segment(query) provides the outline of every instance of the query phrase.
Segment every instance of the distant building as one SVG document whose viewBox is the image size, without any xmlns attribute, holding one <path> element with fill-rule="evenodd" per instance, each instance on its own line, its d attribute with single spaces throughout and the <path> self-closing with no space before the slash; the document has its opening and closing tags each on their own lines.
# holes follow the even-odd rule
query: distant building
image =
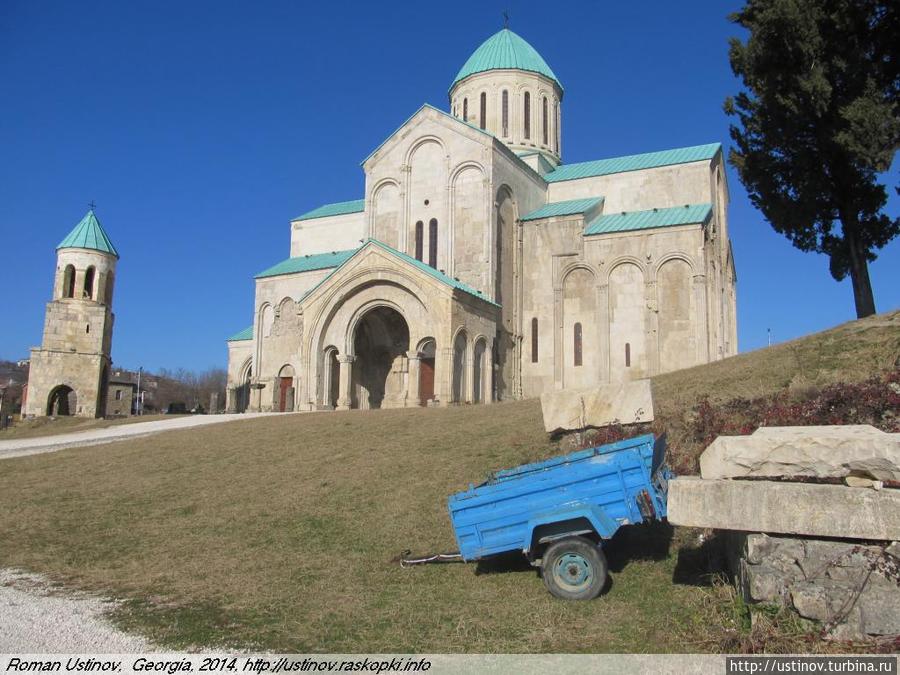
<svg viewBox="0 0 900 675">
<path fill-rule="evenodd" d="M 115 270 L 119 255 L 91 209 L 57 248 L 57 262 L 52 301 L 47 302 L 42 346 L 31 350 L 28 390 L 24 413 L 26 417 L 54 415 L 74 415 L 84 417 L 101 417 L 106 409 L 114 315 L 111 310 Z"/>
<path fill-rule="evenodd" d="M 522 38 L 506 28 L 489 38 L 469 57 L 449 87 L 449 112 L 424 104 L 362 162 L 366 188 L 357 200 L 323 205 L 290 221 L 290 257 L 256 275 L 253 324 L 228 339 L 228 411 L 269 411 L 398 407 L 476 403 L 537 396 L 544 392 L 642 378 L 727 357 L 736 353 L 735 272 L 727 220 L 728 195 L 722 146 L 717 143 L 569 164 L 562 163 L 563 85 L 540 54 Z M 633 105 L 603 91 L 587 93 L 596 105 Z M 655 101 L 650 91 L 646 102 L 667 115 L 667 103 Z"/>
<path fill-rule="evenodd" d="M 137 383 L 133 381 L 127 376 L 114 376 L 109 379 L 105 416 L 110 417 L 123 417 L 132 415 L 136 412 L 135 407 L 137 392 Z"/>
</svg>

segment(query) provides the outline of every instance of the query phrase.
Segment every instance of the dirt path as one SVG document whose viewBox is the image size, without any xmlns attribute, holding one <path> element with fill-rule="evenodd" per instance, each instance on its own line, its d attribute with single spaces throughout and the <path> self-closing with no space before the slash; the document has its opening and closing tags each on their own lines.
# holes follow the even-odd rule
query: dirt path
<svg viewBox="0 0 900 675">
<path fill-rule="evenodd" d="M 112 625 L 104 615 L 114 606 L 114 602 L 86 594 L 63 592 L 54 588 L 44 577 L 24 573 L 16 570 L 0 569 L 0 654 L 23 653 L 135 653 L 155 651 L 155 647 L 143 638 L 125 633 Z"/>
<path fill-rule="evenodd" d="M 140 423 L 48 436 L 6 440 L 0 441 L 0 460 L 10 458 L 56 451 L 67 448 L 108 443 L 131 438 L 136 438 L 167 431 L 256 418 L 284 413 L 245 413 L 241 414 L 201 415 Z"/>
</svg>

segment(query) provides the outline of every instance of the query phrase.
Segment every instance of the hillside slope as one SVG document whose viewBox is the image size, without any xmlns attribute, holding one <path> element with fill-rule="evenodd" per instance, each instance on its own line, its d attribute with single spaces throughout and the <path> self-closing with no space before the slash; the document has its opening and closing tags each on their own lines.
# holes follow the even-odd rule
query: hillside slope
<svg viewBox="0 0 900 675">
<path fill-rule="evenodd" d="M 569 604 L 549 597 L 537 575 L 516 556 L 488 565 L 445 565 L 403 570 L 392 560 L 406 547 L 422 553 L 455 548 L 445 498 L 495 469 L 541 458 L 557 451 L 542 429 L 538 400 L 484 406 L 278 416 L 158 435 L 133 441 L 2 461 L 0 480 L 0 565 L 44 573 L 75 587 L 100 591 L 132 599 L 116 616 L 122 623 L 174 646 L 223 643 L 289 652 L 520 652 L 699 651 L 719 649 L 715 631 L 738 630 L 740 623 L 713 611 L 707 582 L 688 569 L 668 526 L 625 528 L 606 547 L 613 583 L 599 601 Z M 858 380 L 896 365 L 900 350 L 896 312 L 705 367 L 664 376 L 654 381 L 660 423 L 682 419 L 700 397 L 756 396 L 798 382 L 827 383 L 844 377 Z"/>
</svg>

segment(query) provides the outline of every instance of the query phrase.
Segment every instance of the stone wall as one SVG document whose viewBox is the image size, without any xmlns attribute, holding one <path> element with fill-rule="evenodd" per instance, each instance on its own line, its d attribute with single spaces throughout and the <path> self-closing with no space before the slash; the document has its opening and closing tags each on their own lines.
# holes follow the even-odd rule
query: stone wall
<svg viewBox="0 0 900 675">
<path fill-rule="evenodd" d="M 729 564 L 737 586 L 746 601 L 753 603 L 770 603 L 791 608 L 803 618 L 820 622 L 830 638 L 843 640 L 855 640 L 869 637 L 900 634 L 900 542 L 868 543 L 864 542 L 776 536 L 756 533 L 728 532 L 726 538 Z"/>
</svg>

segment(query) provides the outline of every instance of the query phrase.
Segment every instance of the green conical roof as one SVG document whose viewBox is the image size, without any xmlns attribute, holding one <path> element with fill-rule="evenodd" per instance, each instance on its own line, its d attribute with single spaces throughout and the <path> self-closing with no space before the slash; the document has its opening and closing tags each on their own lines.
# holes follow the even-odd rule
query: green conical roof
<svg viewBox="0 0 900 675">
<path fill-rule="evenodd" d="M 86 215 L 64 239 L 57 245 L 57 250 L 65 248 L 80 248 L 96 250 L 113 255 L 118 258 L 120 256 L 91 209 Z"/>
<path fill-rule="evenodd" d="M 562 88 L 560 82 L 544 59 L 527 41 L 509 29 L 505 28 L 489 38 L 470 56 L 453 81 L 451 89 L 460 81 L 471 75 L 482 72 L 500 69 L 515 69 L 529 71 L 543 75 L 557 83 Z"/>
</svg>

